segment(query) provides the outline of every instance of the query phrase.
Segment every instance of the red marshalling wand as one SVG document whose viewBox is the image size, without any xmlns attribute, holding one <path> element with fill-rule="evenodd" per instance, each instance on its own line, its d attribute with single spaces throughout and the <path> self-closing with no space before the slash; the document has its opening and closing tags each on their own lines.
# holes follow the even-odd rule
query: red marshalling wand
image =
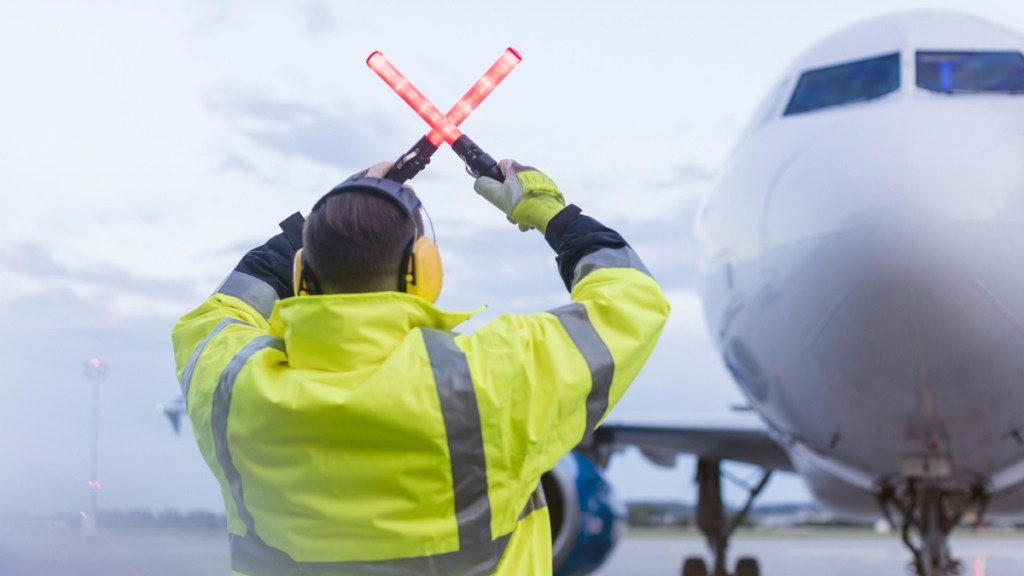
<svg viewBox="0 0 1024 576">
<path fill-rule="evenodd" d="M 499 58 L 458 101 L 445 116 L 377 50 L 367 58 L 367 65 L 383 79 L 431 127 L 431 131 L 398 159 L 385 177 L 398 182 L 403 182 L 411 178 L 425 167 L 434 151 L 444 142 L 448 142 L 466 164 L 469 172 L 475 176 L 488 176 L 501 181 L 503 177 L 495 160 L 458 129 L 458 125 L 481 103 L 521 60 L 521 56 L 512 48 L 508 48 Z"/>
</svg>

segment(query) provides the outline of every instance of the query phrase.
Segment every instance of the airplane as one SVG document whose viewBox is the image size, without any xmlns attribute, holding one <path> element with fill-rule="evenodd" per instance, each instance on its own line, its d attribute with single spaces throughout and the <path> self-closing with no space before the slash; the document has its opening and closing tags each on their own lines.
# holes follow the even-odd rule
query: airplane
<svg viewBox="0 0 1024 576">
<path fill-rule="evenodd" d="M 657 464 L 672 466 L 680 453 L 697 456 L 697 523 L 714 555 L 710 573 L 704 558 L 685 558 L 682 576 L 728 576 L 727 553 L 734 530 L 776 470 L 800 475 L 819 504 L 840 518 L 869 521 L 885 516 L 911 551 L 911 569 L 920 576 L 947 576 L 963 568 L 950 552 L 947 536 L 962 518 L 1024 520 L 1024 258 L 1012 250 L 1024 242 L 1024 35 L 979 18 L 946 10 L 915 10 L 875 18 L 831 34 L 795 59 L 756 112 L 697 215 L 699 289 L 710 334 L 728 370 L 763 425 L 755 427 L 650 426 L 606 423 L 542 478 L 552 524 L 555 575 L 580 576 L 599 570 L 624 532 L 624 511 L 603 473 L 616 453 L 632 445 Z M 728 518 L 722 499 L 723 461 L 753 464 L 765 470 L 739 513 Z M 760 576 L 758 560 L 741 556 L 735 565 L 734 576 Z M 163 410 L 174 426 L 181 411 Z"/>
<path fill-rule="evenodd" d="M 180 422 L 183 415 L 187 414 L 187 409 L 183 396 L 178 396 L 170 401 L 168 404 L 156 404 L 156 410 L 167 417 L 175 434 L 180 436 Z"/>
<path fill-rule="evenodd" d="M 837 518 L 870 521 L 886 517 L 911 552 L 910 569 L 920 576 L 957 575 L 963 566 L 952 556 L 947 538 L 962 518 L 1024 520 L 1024 251 L 1024 151 L 1024 35 L 962 12 L 914 10 L 874 18 L 829 35 L 794 60 L 771 91 L 740 139 L 696 217 L 699 289 L 709 332 L 731 376 L 763 423 L 763 428 L 729 428 L 602 425 L 589 445 L 579 447 L 542 480 L 552 514 L 556 575 L 588 574 L 601 564 L 623 529 L 602 471 L 616 451 L 634 445 L 654 462 L 672 466 L 679 454 L 697 455 L 697 522 L 714 554 L 710 574 L 727 576 L 726 553 L 733 530 L 775 470 L 800 474 L 816 501 Z M 729 520 L 721 498 L 722 461 L 750 463 L 765 469 L 742 511 Z M 703 558 L 686 558 L 682 576 L 705 576 L 710 572 Z M 759 576 L 757 559 L 739 558 L 735 576 Z"/>
</svg>

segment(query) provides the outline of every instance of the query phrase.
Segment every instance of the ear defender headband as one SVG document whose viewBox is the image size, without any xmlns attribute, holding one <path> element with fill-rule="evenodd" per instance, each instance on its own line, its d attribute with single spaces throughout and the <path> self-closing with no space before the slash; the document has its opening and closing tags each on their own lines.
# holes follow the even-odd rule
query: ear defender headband
<svg viewBox="0 0 1024 576">
<path fill-rule="evenodd" d="M 439 251 L 434 240 L 422 233 L 415 219 L 416 211 L 422 208 L 421 202 L 412 191 L 398 183 L 390 180 L 363 176 L 350 178 L 337 186 L 318 200 L 311 210 L 311 214 L 323 208 L 327 200 L 339 194 L 352 192 L 367 193 L 387 199 L 401 208 L 413 225 L 414 233 L 406 248 L 402 259 L 398 282 L 399 290 L 425 299 L 432 303 L 437 301 L 443 282 L 443 273 Z M 305 264 L 301 248 L 296 254 L 294 264 L 294 284 L 297 295 L 320 293 L 317 279 L 311 268 Z"/>
</svg>

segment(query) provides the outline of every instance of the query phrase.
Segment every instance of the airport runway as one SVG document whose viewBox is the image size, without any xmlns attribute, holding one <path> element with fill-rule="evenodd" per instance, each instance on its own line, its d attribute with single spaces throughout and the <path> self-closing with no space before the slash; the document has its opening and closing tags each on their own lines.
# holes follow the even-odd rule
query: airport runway
<svg viewBox="0 0 1024 576">
<path fill-rule="evenodd" d="M 865 530 L 792 530 L 762 533 L 752 532 L 739 533 L 731 544 L 730 560 L 734 563 L 739 556 L 753 556 L 759 558 L 764 576 L 906 576 L 910 556 L 896 534 L 877 535 Z M 708 556 L 704 540 L 695 532 L 658 533 L 633 531 L 616 549 L 607 563 L 595 576 L 662 576 L 679 574 L 684 556 Z M 952 551 L 964 566 L 963 576 L 1018 576 L 1024 573 L 1024 533 L 987 531 L 974 533 L 967 529 L 953 534 Z"/>
<path fill-rule="evenodd" d="M 228 576 L 229 568 L 225 534 L 217 530 L 193 531 L 154 529 L 104 531 L 94 539 L 84 539 L 69 528 L 0 526 L 0 576 Z M 894 535 L 879 536 L 866 531 L 805 531 L 789 530 L 783 533 L 741 533 L 733 543 L 733 562 L 739 554 L 759 556 L 764 576 L 905 576 L 909 557 Z M 683 556 L 705 553 L 703 542 L 695 532 L 641 533 L 634 531 L 617 547 L 608 563 L 595 576 L 678 576 Z M 1018 576 L 1024 572 L 1024 533 L 985 531 L 974 535 L 965 529 L 953 539 L 954 554 L 965 562 L 964 576 Z"/>
</svg>

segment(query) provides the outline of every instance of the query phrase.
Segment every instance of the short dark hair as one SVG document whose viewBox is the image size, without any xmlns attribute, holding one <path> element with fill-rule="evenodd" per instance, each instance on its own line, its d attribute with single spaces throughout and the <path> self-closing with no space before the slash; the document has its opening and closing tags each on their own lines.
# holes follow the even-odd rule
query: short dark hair
<svg viewBox="0 0 1024 576">
<path fill-rule="evenodd" d="M 352 293 L 400 290 L 405 272 L 402 268 L 405 254 L 421 230 L 419 215 L 415 214 L 413 219 L 393 201 L 371 193 L 354 191 L 339 194 L 327 199 L 324 206 L 311 212 L 304 225 L 303 236 L 305 265 L 313 270 L 322 293 Z"/>
</svg>

